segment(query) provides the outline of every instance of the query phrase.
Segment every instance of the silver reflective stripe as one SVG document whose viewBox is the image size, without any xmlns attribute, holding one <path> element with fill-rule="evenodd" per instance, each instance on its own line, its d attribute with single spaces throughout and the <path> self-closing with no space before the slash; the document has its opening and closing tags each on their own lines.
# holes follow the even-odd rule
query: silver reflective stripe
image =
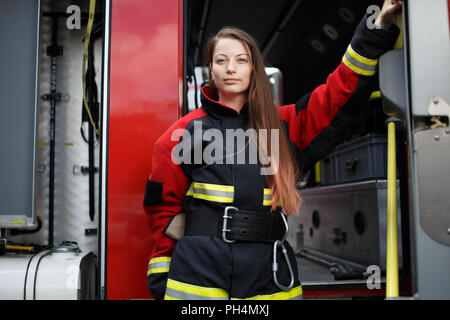
<svg viewBox="0 0 450 320">
<path fill-rule="evenodd" d="M 234 200 L 234 186 L 219 185 L 193 182 L 192 182 L 186 194 L 188 196 L 192 196 L 195 198 L 201 199 L 209 201 L 224 203 L 232 203 Z"/>
<path fill-rule="evenodd" d="M 264 188 L 266 189 L 264 189 L 263 200 L 263 205 L 266 206 L 270 206 L 272 201 L 271 191 L 272 190 Z"/>
<path fill-rule="evenodd" d="M 156 269 L 169 268 L 170 266 L 170 261 L 168 262 L 162 262 L 152 263 L 149 267 L 150 272 L 151 270 L 156 271 Z"/>
<path fill-rule="evenodd" d="M 157 257 L 152 259 L 151 259 L 148 266 L 147 277 L 151 274 L 168 272 L 169 270 L 171 259 L 170 257 Z"/>
<path fill-rule="evenodd" d="M 263 192 L 263 206 L 271 206 L 272 204 L 272 200 L 271 189 L 265 188 Z M 277 206 L 281 206 L 278 200 L 276 203 Z"/>
<path fill-rule="evenodd" d="M 345 57 L 352 65 L 358 67 L 356 68 L 361 69 L 367 71 L 371 73 L 375 73 L 377 67 L 376 63 L 375 65 L 371 65 L 363 63 L 357 60 L 351 55 L 349 51 L 346 51 L 345 56 Z"/>
<path fill-rule="evenodd" d="M 233 198 L 234 196 L 234 192 L 230 192 L 213 190 L 198 188 L 193 187 L 192 189 L 195 194 L 199 194 L 206 195 L 214 197 Z"/>
<path fill-rule="evenodd" d="M 364 75 L 370 76 L 375 74 L 378 62 L 378 59 L 371 59 L 364 57 L 360 55 L 349 45 L 342 59 L 343 63 L 352 70 L 357 73 Z"/>
<path fill-rule="evenodd" d="M 183 300 L 228 300 L 228 298 L 226 297 L 215 297 L 198 295 L 181 291 L 175 290 L 170 288 L 166 288 L 165 299 L 166 300 L 176 299 Z"/>
<path fill-rule="evenodd" d="M 276 292 L 272 294 L 263 295 L 259 295 L 242 299 L 236 298 L 232 298 L 232 300 L 302 300 L 303 298 L 302 294 L 303 292 L 301 284 L 300 286 L 294 288 L 286 292 L 285 291 L 277 292 Z"/>
<path fill-rule="evenodd" d="M 165 300 L 180 300 L 178 299 L 187 300 L 228 300 L 229 295 L 224 289 L 218 288 L 205 287 L 182 282 L 174 280 L 169 278 L 167 281 L 166 291 L 165 296 Z"/>
</svg>

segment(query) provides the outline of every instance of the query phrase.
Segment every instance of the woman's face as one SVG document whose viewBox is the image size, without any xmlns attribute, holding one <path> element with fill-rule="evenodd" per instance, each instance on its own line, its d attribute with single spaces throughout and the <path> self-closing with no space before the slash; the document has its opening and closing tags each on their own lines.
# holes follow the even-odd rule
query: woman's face
<svg viewBox="0 0 450 320">
<path fill-rule="evenodd" d="M 214 51 L 212 62 L 210 66 L 212 78 L 219 93 L 219 97 L 225 97 L 230 98 L 243 97 L 247 98 L 247 91 L 249 87 L 252 71 L 250 61 L 251 58 L 246 48 L 240 40 L 224 38 L 219 40 L 216 44 Z"/>
</svg>

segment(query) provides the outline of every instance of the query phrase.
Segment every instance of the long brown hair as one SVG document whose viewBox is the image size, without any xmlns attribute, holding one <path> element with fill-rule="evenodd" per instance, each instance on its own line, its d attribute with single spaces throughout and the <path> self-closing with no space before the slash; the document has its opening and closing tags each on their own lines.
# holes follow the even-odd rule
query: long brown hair
<svg viewBox="0 0 450 320">
<path fill-rule="evenodd" d="M 271 163 L 277 167 L 275 174 L 267 176 L 268 183 L 271 190 L 272 199 L 271 210 L 275 210 L 279 204 L 288 215 L 293 214 L 297 214 L 301 203 L 301 199 L 296 190 L 296 179 L 298 176 L 298 171 L 290 151 L 288 140 L 277 111 L 274 101 L 273 89 L 265 72 L 265 66 L 258 46 L 253 38 L 241 29 L 233 27 L 224 27 L 214 36 L 209 41 L 207 47 L 207 65 L 210 66 L 213 60 L 214 49 L 218 41 L 225 38 L 240 40 L 249 53 L 252 72 L 248 93 L 249 119 L 249 128 L 254 128 L 258 133 L 260 129 L 267 129 L 268 141 L 271 141 L 270 136 L 272 128 L 278 130 L 279 134 L 279 155 L 278 159 L 271 158 L 272 161 L 276 161 L 279 163 Z M 210 91 L 214 98 L 218 98 L 217 88 L 210 82 Z M 271 154 L 270 145 L 267 145 L 268 149 L 265 154 Z M 258 147 L 262 147 L 261 142 Z"/>
</svg>

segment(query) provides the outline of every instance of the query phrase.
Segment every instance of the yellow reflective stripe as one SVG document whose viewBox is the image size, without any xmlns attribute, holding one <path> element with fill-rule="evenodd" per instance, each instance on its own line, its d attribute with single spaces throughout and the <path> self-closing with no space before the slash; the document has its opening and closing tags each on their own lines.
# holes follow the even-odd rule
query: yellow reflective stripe
<svg viewBox="0 0 450 320">
<path fill-rule="evenodd" d="M 171 257 L 157 257 L 152 259 L 151 259 L 148 266 L 147 277 L 151 274 L 158 273 L 164 273 L 169 271 L 170 264 L 171 260 Z"/>
<path fill-rule="evenodd" d="M 192 183 L 195 189 L 196 188 L 200 188 L 209 190 L 213 190 L 229 192 L 234 192 L 234 186 L 223 185 L 211 184 L 194 182 Z"/>
<path fill-rule="evenodd" d="M 164 300 L 184 300 L 181 298 L 175 298 L 170 296 L 166 294 L 165 295 Z"/>
<path fill-rule="evenodd" d="M 228 297 L 228 293 L 224 290 L 219 288 L 214 288 L 198 286 L 190 284 L 177 281 L 172 279 L 168 279 L 167 283 L 167 287 L 173 289 L 187 293 L 204 296 L 209 297 Z"/>
<path fill-rule="evenodd" d="M 360 74 L 370 76 L 375 74 L 377 72 L 375 71 L 367 71 L 363 69 L 357 67 L 353 64 L 344 56 L 342 60 L 343 60 L 344 64 L 352 70 Z"/>
<path fill-rule="evenodd" d="M 369 98 L 369 101 L 371 101 L 375 99 L 382 98 L 381 91 L 377 90 L 379 91 L 376 91 L 372 92 Z"/>
<path fill-rule="evenodd" d="M 263 200 L 263 205 L 266 206 L 270 206 L 272 201 L 271 193 L 271 189 L 265 188 L 264 187 L 263 195 L 264 193 Z"/>
<path fill-rule="evenodd" d="M 352 49 L 351 45 L 349 45 L 346 52 L 343 57 L 342 60 L 347 67 L 358 73 L 369 76 L 376 74 L 376 66 L 379 60 L 366 58 L 360 55 Z"/>
<path fill-rule="evenodd" d="M 217 299 L 223 298 L 228 299 L 228 294 L 224 289 L 216 288 L 204 287 L 181 282 L 168 278 L 167 282 L 167 287 L 165 297 L 166 300 L 187 299 L 202 299 L 212 298 Z"/>
<path fill-rule="evenodd" d="M 169 267 L 164 267 L 160 268 L 153 268 L 149 270 L 148 269 L 147 276 L 151 274 L 158 273 L 164 273 L 169 272 Z"/>
<path fill-rule="evenodd" d="M 377 59 L 372 59 L 366 58 L 360 55 L 356 52 L 355 52 L 351 46 L 350 44 L 347 49 L 347 51 L 353 58 L 362 63 L 368 65 L 373 65 L 371 66 L 377 65 L 378 61 Z"/>
<path fill-rule="evenodd" d="M 171 257 L 155 257 L 157 258 L 152 258 L 149 263 L 150 264 L 160 262 L 169 262 L 171 261 Z"/>
<path fill-rule="evenodd" d="M 263 200 L 263 206 L 271 206 L 272 204 L 272 200 Z M 276 203 L 277 206 L 280 206 L 280 202 L 278 200 Z"/>
<path fill-rule="evenodd" d="M 234 186 L 202 183 L 196 182 L 192 182 L 191 185 L 186 194 L 186 196 L 192 196 L 196 198 L 215 202 L 226 203 L 232 203 L 234 200 Z"/>
<path fill-rule="evenodd" d="M 270 206 L 272 205 L 272 201 L 271 190 L 270 188 L 264 188 L 263 194 L 264 192 L 263 199 L 263 206 Z M 278 200 L 276 204 L 278 206 L 280 206 L 280 204 Z"/>
<path fill-rule="evenodd" d="M 195 198 L 203 199 L 205 200 L 217 202 L 226 203 L 231 203 L 235 200 L 232 198 L 228 198 L 216 196 L 211 196 L 202 194 L 194 193 L 191 195 Z"/>
<path fill-rule="evenodd" d="M 230 300 L 286 300 L 296 298 L 301 298 L 302 294 L 302 286 L 299 286 L 294 288 L 287 292 L 278 292 L 273 294 L 265 295 L 258 295 L 248 298 L 243 299 L 233 298 Z"/>
</svg>

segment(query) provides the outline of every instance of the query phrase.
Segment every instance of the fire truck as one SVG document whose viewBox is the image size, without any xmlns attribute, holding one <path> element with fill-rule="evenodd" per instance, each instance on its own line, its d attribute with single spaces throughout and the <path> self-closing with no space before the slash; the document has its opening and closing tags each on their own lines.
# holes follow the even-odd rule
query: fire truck
<svg viewBox="0 0 450 320">
<path fill-rule="evenodd" d="M 209 81 L 203 59 L 207 39 L 225 25 L 239 26 L 255 37 L 261 48 L 278 105 L 293 103 L 321 84 L 340 62 L 356 26 L 364 15 L 372 22 L 383 2 L 375 0 L 352 1 L 272 0 L 1 0 L 0 4 L 1 74 L 0 91 L 1 120 L 0 239 L 0 299 L 28 300 L 55 299 L 153 299 L 147 287 L 148 258 L 154 245 L 150 236 L 151 218 L 144 212 L 143 201 L 146 181 L 151 170 L 155 142 L 164 131 L 180 117 L 201 106 L 199 102 L 200 87 Z M 349 131 L 346 140 L 304 173 L 297 187 L 303 201 L 299 214 L 288 218 L 289 240 L 295 251 L 304 298 L 450 299 L 450 133 L 450 45 L 450 0 L 404 0 L 403 13 L 396 22 L 401 31 L 395 47 L 380 57 L 374 92 L 362 109 L 359 120 Z"/>
</svg>

